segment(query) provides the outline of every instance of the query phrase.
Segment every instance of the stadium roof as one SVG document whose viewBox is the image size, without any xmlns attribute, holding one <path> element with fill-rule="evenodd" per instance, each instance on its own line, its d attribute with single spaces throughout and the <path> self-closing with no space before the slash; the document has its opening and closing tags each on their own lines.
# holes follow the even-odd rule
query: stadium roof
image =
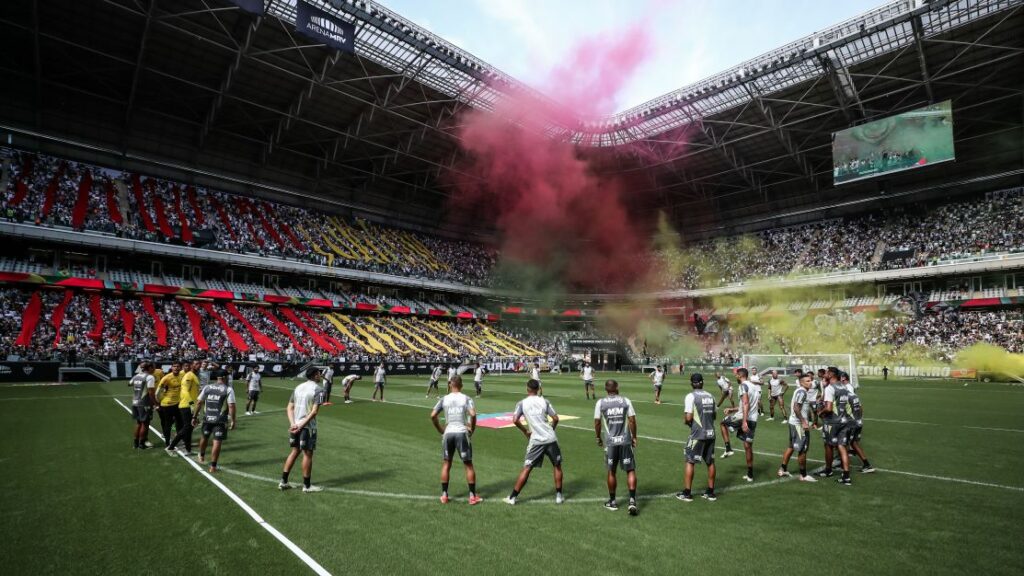
<svg viewBox="0 0 1024 576">
<path fill-rule="evenodd" d="M 40 134 L 88 142 L 128 158 L 141 157 L 238 177 L 242 181 L 274 186 L 270 193 L 298 192 L 300 202 L 328 201 L 426 222 L 450 192 L 449 171 L 458 169 L 457 117 L 467 106 L 488 109 L 506 93 L 530 89 L 509 76 L 381 6 L 365 1 L 309 0 L 313 4 L 356 25 L 356 54 L 338 52 L 295 32 L 295 0 L 264 0 L 265 16 L 249 14 L 228 0 L 24 0 L 0 3 L 0 70 L 4 76 L 0 122 L 16 134 Z M 629 179 L 633 208 L 668 210 L 679 225 L 711 227 L 727 219 L 743 221 L 810 209 L 930 188 L 936 182 L 1019 180 L 1023 162 L 1021 150 L 1024 0 L 897 1 L 808 36 L 697 83 L 611 117 L 582 119 L 574 126 L 550 124 L 549 135 L 580 146 L 604 172 Z M 832 188 L 830 133 L 855 123 L 949 98 L 954 100 L 958 163 L 884 180 Z"/>
</svg>

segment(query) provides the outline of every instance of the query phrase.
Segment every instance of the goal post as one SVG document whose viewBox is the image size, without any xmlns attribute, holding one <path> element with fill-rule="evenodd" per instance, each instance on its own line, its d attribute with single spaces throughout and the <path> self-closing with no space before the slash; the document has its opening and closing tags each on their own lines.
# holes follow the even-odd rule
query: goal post
<svg viewBox="0 0 1024 576">
<path fill-rule="evenodd" d="M 783 375 L 792 375 L 796 369 L 801 369 L 806 372 L 811 371 L 816 374 L 819 369 L 824 369 L 830 366 L 834 366 L 849 374 L 851 382 L 855 387 L 859 387 L 856 360 L 852 354 L 746 354 L 741 357 L 742 366 L 753 372 L 755 367 L 758 375 L 769 374 L 773 369 Z"/>
</svg>

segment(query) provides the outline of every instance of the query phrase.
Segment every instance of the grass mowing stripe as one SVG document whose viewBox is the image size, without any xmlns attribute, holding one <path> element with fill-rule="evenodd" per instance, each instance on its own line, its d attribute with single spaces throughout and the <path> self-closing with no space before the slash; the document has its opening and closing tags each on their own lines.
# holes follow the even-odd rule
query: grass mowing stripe
<svg viewBox="0 0 1024 576">
<path fill-rule="evenodd" d="M 198 463 L 189 458 L 181 458 L 218 488 L 233 501 L 257 523 L 273 536 L 317 574 L 321 576 L 331 576 L 331 573 L 288 538 L 266 521 L 250 506 L 211 474 L 201 468 Z M 132 410 L 117 398 L 112 399 L 130 414 Z M 156 428 L 150 425 L 151 430 L 160 438 L 166 440 Z"/>
</svg>

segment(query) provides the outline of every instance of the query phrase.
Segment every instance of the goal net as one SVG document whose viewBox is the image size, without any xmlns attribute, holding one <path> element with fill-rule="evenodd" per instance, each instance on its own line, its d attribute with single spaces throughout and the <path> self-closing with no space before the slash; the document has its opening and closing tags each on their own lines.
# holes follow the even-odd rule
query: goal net
<svg viewBox="0 0 1024 576">
<path fill-rule="evenodd" d="M 781 375 L 792 376 L 797 369 L 801 369 L 805 372 L 810 371 L 816 374 L 818 370 L 834 366 L 849 374 L 854 387 L 859 387 L 855 357 L 851 354 L 747 354 L 742 356 L 742 366 L 754 373 L 756 367 L 756 373 L 763 378 L 774 370 Z"/>
</svg>

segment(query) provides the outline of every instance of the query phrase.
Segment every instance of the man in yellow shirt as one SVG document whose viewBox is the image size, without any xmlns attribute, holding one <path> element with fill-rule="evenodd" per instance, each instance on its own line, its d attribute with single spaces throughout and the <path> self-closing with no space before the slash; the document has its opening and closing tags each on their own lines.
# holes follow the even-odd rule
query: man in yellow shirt
<svg viewBox="0 0 1024 576">
<path fill-rule="evenodd" d="M 200 390 L 198 372 L 202 366 L 202 362 L 195 361 L 190 364 L 185 364 L 185 370 L 181 376 L 180 397 L 178 408 L 183 424 L 171 442 L 168 449 L 174 451 L 179 442 L 184 441 L 185 451 L 184 456 L 190 456 L 192 446 L 193 416 Z"/>
<path fill-rule="evenodd" d="M 165 448 L 168 452 L 172 452 L 170 445 L 172 437 L 171 430 L 174 425 L 179 432 L 183 427 L 182 416 L 178 408 L 181 394 L 181 363 L 174 362 L 171 366 L 171 371 L 160 379 L 155 394 L 159 403 L 158 412 L 161 423 L 161 429 L 165 443 Z"/>
</svg>

